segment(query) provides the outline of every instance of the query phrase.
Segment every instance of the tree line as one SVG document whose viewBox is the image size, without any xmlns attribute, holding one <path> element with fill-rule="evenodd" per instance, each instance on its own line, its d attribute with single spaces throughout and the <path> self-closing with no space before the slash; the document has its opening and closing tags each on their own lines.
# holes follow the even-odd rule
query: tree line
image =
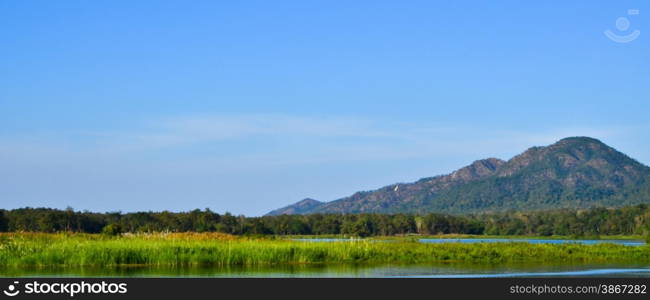
<svg viewBox="0 0 650 300">
<path fill-rule="evenodd" d="M 650 207 L 644 204 L 613 209 L 600 207 L 584 210 L 561 210 L 545 211 L 488 213 L 468 215 L 454 215 L 433 213 L 422 215 L 400 214 L 322 214 L 249 217 L 215 213 L 208 209 L 185 212 L 144 212 L 126 213 L 114 212 L 102 213 L 44 208 L 25 208 L 9 210 L 0 210 L 0 232 L 73 232 L 118 234 L 125 232 L 217 232 L 239 235 L 319 235 L 382 236 L 412 234 L 451 234 L 528 235 L 548 236 L 553 235 L 580 236 L 647 234 L 650 232 Z"/>
</svg>

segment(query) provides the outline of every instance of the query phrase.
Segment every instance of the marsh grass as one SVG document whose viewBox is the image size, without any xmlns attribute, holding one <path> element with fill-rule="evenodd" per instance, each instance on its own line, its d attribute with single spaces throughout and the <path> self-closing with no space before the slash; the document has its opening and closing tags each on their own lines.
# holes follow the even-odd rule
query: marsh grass
<svg viewBox="0 0 650 300">
<path fill-rule="evenodd" d="M 210 266 L 333 263 L 417 263 L 450 262 L 485 263 L 528 262 L 650 262 L 650 246 L 634 247 L 610 244 L 588 245 L 571 244 L 483 243 L 465 244 L 457 243 L 423 244 L 408 238 L 387 243 L 366 240 L 320 243 L 311 243 L 273 238 L 241 237 L 215 233 L 170 233 L 125 235 L 113 237 L 103 235 L 77 234 L 10 233 L 0 235 L 0 266 L 117 266 L 134 265 L 157 266 Z"/>
</svg>

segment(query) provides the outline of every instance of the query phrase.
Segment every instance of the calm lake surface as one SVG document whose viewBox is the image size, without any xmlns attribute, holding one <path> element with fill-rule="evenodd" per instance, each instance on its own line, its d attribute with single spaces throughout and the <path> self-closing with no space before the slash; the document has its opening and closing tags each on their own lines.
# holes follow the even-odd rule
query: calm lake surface
<svg viewBox="0 0 650 300">
<path fill-rule="evenodd" d="M 511 239 L 481 238 L 433 238 L 431 239 L 419 239 L 419 242 L 424 243 L 499 243 L 516 242 L 536 244 L 581 244 L 590 245 L 608 243 L 629 246 L 642 246 L 646 244 L 644 241 L 634 240 L 589 240 L 567 239 Z M 303 238 L 299 239 L 293 239 L 297 241 L 310 242 L 343 242 L 360 241 L 360 239 L 327 238 L 326 238 Z M 392 240 L 377 240 L 367 239 L 371 241 L 380 241 L 389 242 Z"/>
<path fill-rule="evenodd" d="M 420 239 L 419 241 L 423 243 L 486 243 L 509 242 L 519 242 L 535 244 L 581 244 L 590 245 L 608 243 L 629 246 L 640 246 L 645 245 L 646 242 L 634 240 L 576 240 L 554 239 L 484 239 L 478 238 L 480 239 Z"/>
<path fill-rule="evenodd" d="M 108 268 L 36 268 L 0 269 L 0 275 L 7 277 L 268 277 L 272 278 L 289 277 L 329 278 L 333 277 L 352 278 L 479 278 L 502 277 L 643 277 L 650 278 L 650 266 L 637 264 L 579 264 L 571 265 L 511 264 L 500 264 L 496 265 L 484 264 L 440 263 L 424 265 L 352 265 L 348 264 L 336 265 L 283 265 L 260 267 L 186 267 L 182 268 L 164 267 L 130 267 Z"/>
</svg>

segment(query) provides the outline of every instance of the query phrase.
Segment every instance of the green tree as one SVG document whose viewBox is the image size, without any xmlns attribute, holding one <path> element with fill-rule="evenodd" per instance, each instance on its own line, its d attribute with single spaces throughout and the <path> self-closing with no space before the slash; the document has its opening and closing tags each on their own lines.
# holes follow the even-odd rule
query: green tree
<svg viewBox="0 0 650 300">
<path fill-rule="evenodd" d="M 227 212 L 221 217 L 220 223 L 216 226 L 216 230 L 220 232 L 227 233 L 235 233 L 237 229 L 238 225 L 238 221 L 236 217 Z"/>
<path fill-rule="evenodd" d="M 403 234 L 415 232 L 416 228 L 416 225 L 413 217 L 401 214 L 397 214 L 399 215 L 392 216 L 393 221 L 392 224 L 398 234 Z"/>
<path fill-rule="evenodd" d="M 6 232 L 8 229 L 8 221 L 6 217 L 5 216 L 5 212 L 4 210 L 0 210 L 0 232 Z"/>
<path fill-rule="evenodd" d="M 374 232 L 373 223 L 368 215 L 360 215 L 356 221 L 349 223 L 349 226 L 347 228 L 347 234 L 353 235 L 361 237 L 366 237 L 372 235 Z"/>
<path fill-rule="evenodd" d="M 544 224 L 537 227 L 537 234 L 539 234 L 541 236 L 551 236 L 553 233 L 553 228 L 551 225 L 547 224 Z"/>
</svg>

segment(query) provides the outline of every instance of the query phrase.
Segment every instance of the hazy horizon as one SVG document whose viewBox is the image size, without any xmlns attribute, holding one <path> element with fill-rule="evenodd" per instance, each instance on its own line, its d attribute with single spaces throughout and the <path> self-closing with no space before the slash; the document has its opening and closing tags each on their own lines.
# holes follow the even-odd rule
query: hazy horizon
<svg viewBox="0 0 650 300">
<path fill-rule="evenodd" d="M 0 172 L 1 208 L 46 207 L 96 211 L 185 211 L 197 208 L 255 216 L 309 197 L 328 202 L 359 191 L 451 172 L 481 158 L 495 157 L 506 160 L 530 147 L 548 145 L 568 136 L 588 136 L 598 139 L 646 165 L 650 164 L 650 126 L 647 111 L 650 48 L 645 33 L 650 4 L 642 1 L 595 3 L 588 1 L 540 3 L 460 1 L 452 4 L 418 1 L 406 3 L 382 2 L 329 3 L 323 2 L 244 2 L 238 3 L 117 1 L 108 3 L 86 2 L 0 2 L 0 147 Z M 620 43 L 607 38 L 605 30 L 615 30 L 621 16 L 631 21 L 623 35 L 639 29 L 642 33 L 635 41 Z"/>
</svg>

